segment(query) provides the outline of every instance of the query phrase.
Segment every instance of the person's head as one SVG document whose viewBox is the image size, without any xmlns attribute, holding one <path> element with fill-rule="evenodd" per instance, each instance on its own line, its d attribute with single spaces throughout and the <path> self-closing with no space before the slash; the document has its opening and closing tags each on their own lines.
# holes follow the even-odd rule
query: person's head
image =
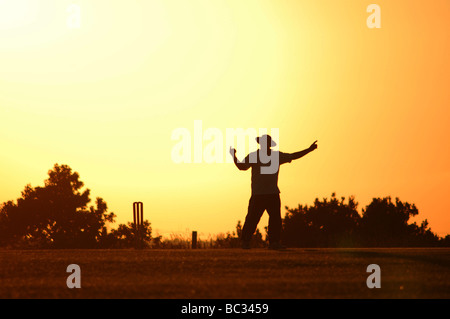
<svg viewBox="0 0 450 319">
<path fill-rule="evenodd" d="M 276 145 L 276 144 L 273 140 L 270 135 L 265 134 L 261 136 L 256 138 L 256 140 L 261 146 L 261 148 L 269 150 L 271 147 L 275 147 Z"/>
<path fill-rule="evenodd" d="M 258 152 L 260 162 L 264 164 L 269 164 L 261 166 L 261 174 L 273 174 L 278 172 L 279 162 L 279 152 L 271 152 L 271 148 L 277 145 L 272 139 L 270 135 L 265 134 L 260 137 L 257 137 L 256 140 L 261 146 L 261 150 L 262 151 Z"/>
</svg>

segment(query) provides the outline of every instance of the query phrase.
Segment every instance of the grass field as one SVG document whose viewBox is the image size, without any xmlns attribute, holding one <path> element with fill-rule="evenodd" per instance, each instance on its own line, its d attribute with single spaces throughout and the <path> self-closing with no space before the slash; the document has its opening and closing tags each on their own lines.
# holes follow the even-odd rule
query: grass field
<svg viewBox="0 0 450 319">
<path fill-rule="evenodd" d="M 450 298 L 450 249 L 445 248 L 397 249 L 289 249 L 284 251 L 226 249 L 172 250 L 62 250 L 24 251 L 6 250 L 0 251 L 0 298 L 195 298 L 274 298 L 278 299 L 295 298 Z M 68 264 L 78 264 L 81 269 L 81 289 L 69 289 L 65 282 L 69 275 L 66 271 Z M 369 275 L 366 271 L 369 264 L 378 264 L 381 269 L 381 288 L 369 289 L 365 282 Z"/>
</svg>

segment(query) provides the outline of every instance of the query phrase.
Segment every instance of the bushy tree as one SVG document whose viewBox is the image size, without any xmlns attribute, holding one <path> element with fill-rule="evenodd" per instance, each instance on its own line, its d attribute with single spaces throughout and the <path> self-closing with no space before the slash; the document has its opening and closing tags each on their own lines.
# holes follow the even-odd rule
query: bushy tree
<svg viewBox="0 0 450 319">
<path fill-rule="evenodd" d="M 415 205 L 407 202 L 403 202 L 396 198 L 394 203 L 390 197 L 374 198 L 370 204 L 363 210 L 363 214 L 361 222 L 361 231 L 364 236 L 364 241 L 367 246 L 412 246 L 435 245 L 439 242 L 439 238 L 428 229 L 428 221 L 424 220 L 419 227 L 416 223 L 408 224 L 410 218 L 416 216 L 419 212 Z"/>
<path fill-rule="evenodd" d="M 107 248 L 127 248 L 138 247 L 142 248 L 147 247 L 152 239 L 151 234 L 152 231 L 150 222 L 148 220 L 144 220 L 144 221 L 140 228 L 140 240 L 138 237 L 137 230 L 134 224 L 130 222 L 127 224 L 120 224 L 117 229 L 112 229 L 107 241 L 102 242 L 102 247 Z"/>
<path fill-rule="evenodd" d="M 414 204 L 403 202 L 396 198 L 394 203 L 390 197 L 380 198 L 374 198 L 371 203 L 362 210 L 362 217 L 357 210 L 357 204 L 353 197 L 349 197 L 348 202 L 343 196 L 339 201 L 333 193 L 330 200 L 325 198 L 321 201 L 316 199 L 313 206 L 298 205 L 294 210 L 286 206 L 287 212 L 283 220 L 283 229 L 282 238 L 284 243 L 289 246 L 304 247 L 354 247 L 367 246 L 371 247 L 414 246 L 448 246 L 449 240 L 440 238 L 430 230 L 427 220 L 422 221 L 420 226 L 415 223 L 408 223 L 410 218 L 418 215 L 418 210 Z"/>
<path fill-rule="evenodd" d="M 94 248 L 104 233 L 103 230 L 107 222 L 114 222 L 115 214 L 107 212 L 107 205 L 102 198 L 97 198 L 95 206 L 88 206 L 90 202 L 90 189 L 82 189 L 84 185 L 79 179 L 79 174 L 66 165 L 55 164 L 52 170 L 48 172 L 49 177 L 45 181 L 45 187 L 34 187 L 27 185 L 22 193 L 22 197 L 18 199 L 16 203 L 10 201 L 3 204 L 0 211 L 0 245 L 16 247 L 53 248 Z"/>
<path fill-rule="evenodd" d="M 293 246 L 318 247 L 347 247 L 356 245 L 359 237 L 358 231 L 358 227 L 360 220 L 360 216 L 357 211 L 357 203 L 352 196 L 346 201 L 345 197 L 337 198 L 334 192 L 329 199 L 325 198 L 322 200 L 316 199 L 313 206 L 304 206 L 300 205 L 294 209 L 287 208 L 287 212 L 283 221 L 283 242 L 288 245 Z"/>
</svg>

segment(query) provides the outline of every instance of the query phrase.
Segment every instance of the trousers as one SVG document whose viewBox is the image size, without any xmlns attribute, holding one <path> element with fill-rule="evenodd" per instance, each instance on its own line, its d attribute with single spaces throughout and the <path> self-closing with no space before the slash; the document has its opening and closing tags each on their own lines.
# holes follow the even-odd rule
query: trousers
<svg viewBox="0 0 450 319">
<path fill-rule="evenodd" d="M 282 224 L 281 215 L 281 203 L 279 194 L 260 194 L 256 195 L 252 195 L 249 202 L 248 211 L 242 231 L 242 241 L 250 241 L 255 231 L 264 211 L 267 210 L 269 217 L 268 234 L 270 243 L 276 243 L 280 241 Z"/>
</svg>

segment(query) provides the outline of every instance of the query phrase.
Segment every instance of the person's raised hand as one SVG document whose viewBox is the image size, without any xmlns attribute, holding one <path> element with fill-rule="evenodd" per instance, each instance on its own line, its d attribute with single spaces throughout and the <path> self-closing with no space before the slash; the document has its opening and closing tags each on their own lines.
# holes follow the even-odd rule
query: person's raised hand
<svg viewBox="0 0 450 319">
<path fill-rule="evenodd" d="M 318 148 L 317 142 L 319 142 L 317 140 L 312 144 L 310 144 L 312 145 L 308 148 L 312 151 Z"/>
</svg>

